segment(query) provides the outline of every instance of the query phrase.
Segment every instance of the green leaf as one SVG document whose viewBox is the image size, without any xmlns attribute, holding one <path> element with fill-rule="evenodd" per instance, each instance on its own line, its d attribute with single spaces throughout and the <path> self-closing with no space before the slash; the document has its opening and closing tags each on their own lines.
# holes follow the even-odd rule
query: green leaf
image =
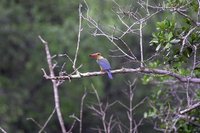
<svg viewBox="0 0 200 133">
<path fill-rule="evenodd" d="M 173 35 L 173 33 L 171 31 L 168 35 L 167 40 L 170 41 L 172 39 Z"/>
<path fill-rule="evenodd" d="M 151 44 L 156 43 L 158 43 L 158 39 L 156 38 L 152 38 L 154 39 L 150 41 Z"/>
<path fill-rule="evenodd" d="M 169 50 L 172 46 L 172 44 L 171 43 L 167 43 L 165 47 L 164 46 L 165 51 L 166 49 Z"/>
</svg>

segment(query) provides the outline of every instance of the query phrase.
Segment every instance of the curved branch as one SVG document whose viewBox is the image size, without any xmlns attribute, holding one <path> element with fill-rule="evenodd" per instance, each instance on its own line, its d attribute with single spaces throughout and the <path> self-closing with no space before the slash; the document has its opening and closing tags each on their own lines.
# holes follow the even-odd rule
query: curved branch
<svg viewBox="0 0 200 133">
<path fill-rule="evenodd" d="M 181 82 L 186 82 L 187 84 L 188 80 L 190 83 L 200 83 L 200 78 L 189 77 L 181 75 L 178 74 L 167 70 L 158 69 L 142 68 L 123 68 L 119 69 L 111 70 L 112 75 L 113 74 L 128 73 L 135 73 L 137 72 L 147 74 L 151 74 L 164 75 L 172 77 L 180 81 Z M 85 77 L 89 77 L 103 75 L 107 73 L 103 72 L 97 71 L 99 72 L 90 72 L 80 73 L 80 75 L 75 74 L 73 75 L 60 76 L 56 76 L 52 77 L 44 74 L 44 76 L 46 79 L 63 80 L 77 79 Z"/>
</svg>

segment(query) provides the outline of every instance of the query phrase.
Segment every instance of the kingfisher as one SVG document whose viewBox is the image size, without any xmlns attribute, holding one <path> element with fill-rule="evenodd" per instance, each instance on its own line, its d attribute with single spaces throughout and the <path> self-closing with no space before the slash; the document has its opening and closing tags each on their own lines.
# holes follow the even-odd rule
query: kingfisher
<svg viewBox="0 0 200 133">
<path fill-rule="evenodd" d="M 99 65 L 101 70 L 102 71 L 107 73 L 109 78 L 112 79 L 113 79 L 112 75 L 110 70 L 111 68 L 109 61 L 101 55 L 102 54 L 98 52 L 96 53 L 95 53 L 88 55 L 92 58 L 96 59 L 96 61 Z"/>
</svg>

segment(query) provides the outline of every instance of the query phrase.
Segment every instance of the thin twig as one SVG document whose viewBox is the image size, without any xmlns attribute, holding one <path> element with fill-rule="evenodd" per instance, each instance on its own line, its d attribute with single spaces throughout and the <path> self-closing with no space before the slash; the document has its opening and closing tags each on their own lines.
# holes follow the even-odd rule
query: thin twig
<svg viewBox="0 0 200 133">
<path fill-rule="evenodd" d="M 180 52 L 182 53 L 185 45 L 188 37 L 197 27 L 196 25 L 195 27 L 194 27 L 191 29 L 189 31 L 183 38 L 182 45 Z"/>
<path fill-rule="evenodd" d="M 70 128 L 67 133 L 72 133 L 72 129 L 74 128 L 76 121 L 77 120 L 74 120 Z"/>
<path fill-rule="evenodd" d="M 130 48 L 127 44 L 123 39 L 119 38 L 119 39 L 126 47 L 130 53 L 135 59 L 136 61 L 137 59 L 136 57 Z"/>
<path fill-rule="evenodd" d="M 119 49 L 119 51 L 123 53 L 127 58 L 135 60 L 133 59 L 136 59 L 128 54 L 117 45 L 113 40 L 113 36 L 110 36 L 105 33 L 99 26 L 98 23 L 89 16 L 88 17 L 89 12 L 88 14 L 89 10 L 89 8 L 87 8 L 87 16 L 86 17 L 84 16 L 81 17 L 88 22 L 90 22 L 88 23 L 95 27 L 99 32 L 100 30 L 100 33 L 108 39 L 115 47 Z M 86 4 L 87 6 L 87 3 Z"/>
<path fill-rule="evenodd" d="M 177 10 L 175 10 L 176 12 L 188 19 L 196 26 L 198 26 L 198 24 L 189 16 L 181 11 Z"/>
<path fill-rule="evenodd" d="M 197 46 L 196 45 L 192 46 L 194 47 L 194 51 L 193 64 L 190 76 L 192 77 L 194 72 L 194 70 L 196 67 L 197 53 Z"/>
<path fill-rule="evenodd" d="M 180 110 L 180 114 L 184 114 L 193 110 L 199 107 L 200 107 L 200 102 L 197 103 L 192 105 L 186 109 L 185 109 L 181 111 Z"/>
<path fill-rule="evenodd" d="M 37 125 L 40 129 L 43 128 L 42 125 L 40 125 L 37 121 L 32 118 L 26 118 L 26 120 L 30 120 Z M 47 132 L 45 131 L 44 131 L 45 133 Z"/>
<path fill-rule="evenodd" d="M 108 133 L 106 123 L 106 118 L 105 120 L 106 116 L 105 118 L 106 114 L 106 113 L 102 106 L 102 104 L 100 100 L 100 98 L 97 91 L 93 85 L 92 86 L 92 87 L 96 96 L 99 108 L 99 110 L 94 108 L 93 109 L 94 111 L 95 109 L 97 113 L 98 111 L 101 116 L 101 118 L 104 130 L 105 133 Z"/>
<path fill-rule="evenodd" d="M 143 119 L 141 119 L 137 124 L 134 120 L 134 132 L 132 133 L 138 133 L 138 127 L 142 125 Z"/>
<path fill-rule="evenodd" d="M 82 133 L 82 127 L 83 113 L 83 109 L 84 99 L 85 99 L 87 94 L 85 90 L 84 96 L 83 94 L 81 101 L 80 114 L 80 120 L 79 118 L 80 122 L 79 132 Z"/>
<path fill-rule="evenodd" d="M 56 110 L 55 107 L 52 112 L 43 126 L 39 131 L 38 133 L 41 133 L 47 125 L 50 120 L 54 114 Z"/>
</svg>

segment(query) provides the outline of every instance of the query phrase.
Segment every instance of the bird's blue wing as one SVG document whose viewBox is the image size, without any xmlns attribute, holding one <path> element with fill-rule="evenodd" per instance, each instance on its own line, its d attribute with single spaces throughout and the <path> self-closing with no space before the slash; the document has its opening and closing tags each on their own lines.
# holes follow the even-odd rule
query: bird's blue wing
<svg viewBox="0 0 200 133">
<path fill-rule="evenodd" d="M 111 68 L 110 64 L 107 59 L 103 58 L 104 59 L 98 59 L 97 62 L 103 70 L 110 70 Z"/>
<path fill-rule="evenodd" d="M 109 78 L 112 79 L 113 79 L 112 75 L 110 71 L 111 67 L 110 64 L 106 58 L 101 58 L 103 59 L 98 59 L 97 62 L 100 66 L 103 71 L 107 71 L 105 72 L 107 73 Z"/>
</svg>

